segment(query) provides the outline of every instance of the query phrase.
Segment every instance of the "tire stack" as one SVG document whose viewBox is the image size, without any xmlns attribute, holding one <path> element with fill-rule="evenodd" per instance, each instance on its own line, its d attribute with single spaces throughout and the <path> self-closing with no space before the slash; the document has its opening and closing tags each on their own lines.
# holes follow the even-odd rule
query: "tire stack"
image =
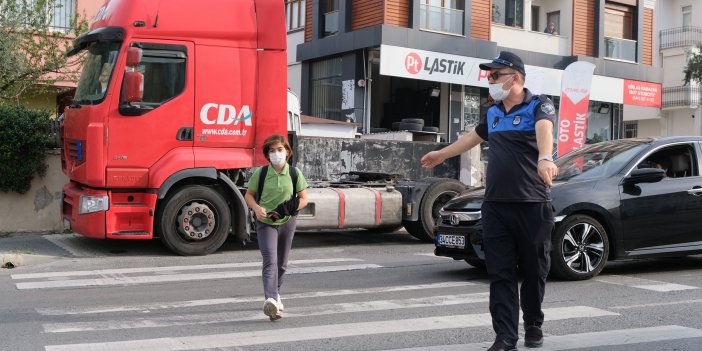
<svg viewBox="0 0 702 351">
<path fill-rule="evenodd" d="M 398 122 L 392 122 L 392 130 L 397 131 L 415 131 L 436 132 L 440 131 L 438 127 L 428 126 L 424 126 L 424 120 L 420 118 L 405 118 Z"/>
</svg>

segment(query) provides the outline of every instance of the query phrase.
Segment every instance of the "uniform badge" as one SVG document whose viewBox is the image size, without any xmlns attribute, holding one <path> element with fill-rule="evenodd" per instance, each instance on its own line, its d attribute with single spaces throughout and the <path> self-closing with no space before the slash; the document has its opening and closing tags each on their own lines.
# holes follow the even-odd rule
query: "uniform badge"
<svg viewBox="0 0 702 351">
<path fill-rule="evenodd" d="M 516 116 L 515 116 L 512 122 L 513 126 L 514 126 L 518 125 L 521 121 L 521 117 L 522 116 L 518 115 Z"/>
<path fill-rule="evenodd" d="M 555 112 L 555 108 L 553 104 L 549 103 L 545 104 L 542 104 L 541 106 L 541 110 L 548 115 L 553 115 Z"/>
</svg>

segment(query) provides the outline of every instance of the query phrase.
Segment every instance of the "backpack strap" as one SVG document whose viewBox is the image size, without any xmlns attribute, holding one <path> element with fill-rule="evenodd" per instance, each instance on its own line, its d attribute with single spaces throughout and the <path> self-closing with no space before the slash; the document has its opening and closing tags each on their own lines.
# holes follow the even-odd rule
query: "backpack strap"
<svg viewBox="0 0 702 351">
<path fill-rule="evenodd" d="M 259 202 L 262 194 L 267 173 L 269 166 L 267 165 L 262 167 L 261 166 L 261 171 L 259 175 L 259 179 L 257 191 L 257 196 L 256 201 Z"/>
<path fill-rule="evenodd" d="M 292 182 L 293 188 L 293 197 L 296 197 L 297 195 L 297 191 L 298 171 L 296 167 L 290 166 L 290 174 Z"/>
</svg>

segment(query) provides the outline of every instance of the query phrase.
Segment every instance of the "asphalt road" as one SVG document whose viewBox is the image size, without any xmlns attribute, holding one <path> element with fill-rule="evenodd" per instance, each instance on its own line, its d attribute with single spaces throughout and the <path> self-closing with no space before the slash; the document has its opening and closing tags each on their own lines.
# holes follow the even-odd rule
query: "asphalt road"
<svg viewBox="0 0 702 351">
<path fill-rule="evenodd" d="M 290 267 L 282 292 L 286 310 L 284 319 L 272 323 L 262 314 L 262 290 L 260 278 L 260 255 L 255 243 L 246 246 L 230 241 L 218 253 L 203 257 L 178 257 L 165 250 L 158 241 L 99 241 L 71 234 L 21 235 L 0 238 L 0 254 L 19 253 L 25 258 L 22 266 L 0 270 L 0 350 L 300 350 L 485 350 L 494 339 L 488 312 L 488 286 L 485 273 L 463 262 L 432 256 L 433 245 L 417 241 L 405 233 L 376 234 L 359 231 L 296 233 Z M 609 264 L 598 278 L 582 282 L 549 281 L 544 306 L 547 321 L 544 326 L 546 338 L 543 350 L 702 350 L 702 255 L 676 259 L 656 259 Z"/>
</svg>

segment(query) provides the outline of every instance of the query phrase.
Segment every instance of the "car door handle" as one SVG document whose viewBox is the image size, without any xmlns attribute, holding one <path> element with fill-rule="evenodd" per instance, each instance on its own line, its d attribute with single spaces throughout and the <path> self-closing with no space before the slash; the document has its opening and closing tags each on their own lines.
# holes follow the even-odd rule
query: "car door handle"
<svg viewBox="0 0 702 351">
<path fill-rule="evenodd" d="M 698 196 L 702 195 L 702 187 L 698 186 L 696 186 L 686 192 L 689 192 L 687 193 L 694 196 Z"/>
</svg>

